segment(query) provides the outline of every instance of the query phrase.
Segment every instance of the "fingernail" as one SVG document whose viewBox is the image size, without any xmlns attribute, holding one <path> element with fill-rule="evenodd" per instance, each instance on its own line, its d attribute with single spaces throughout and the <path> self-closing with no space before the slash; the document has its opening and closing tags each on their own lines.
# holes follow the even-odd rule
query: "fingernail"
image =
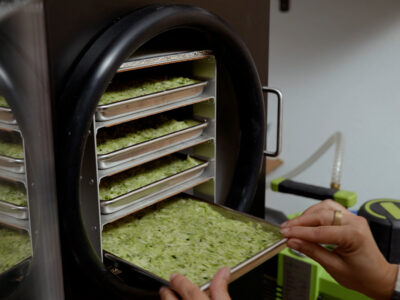
<svg viewBox="0 0 400 300">
<path fill-rule="evenodd" d="M 223 267 L 222 270 L 223 275 L 222 273 L 222 275 L 225 280 L 228 281 L 230 277 L 230 268 L 228 267 Z"/>
<path fill-rule="evenodd" d="M 282 228 L 287 226 L 288 225 L 288 221 L 285 222 L 280 225 L 281 229 Z"/>
<path fill-rule="evenodd" d="M 287 235 L 289 232 L 289 228 L 282 228 L 280 231 L 281 234 L 283 235 Z"/>
<path fill-rule="evenodd" d="M 174 273 L 170 275 L 170 281 L 171 281 L 179 274 L 176 273 Z"/>
<path fill-rule="evenodd" d="M 166 287 L 164 286 L 162 286 L 159 290 L 159 294 L 161 294 L 165 292 L 166 291 Z"/>
</svg>

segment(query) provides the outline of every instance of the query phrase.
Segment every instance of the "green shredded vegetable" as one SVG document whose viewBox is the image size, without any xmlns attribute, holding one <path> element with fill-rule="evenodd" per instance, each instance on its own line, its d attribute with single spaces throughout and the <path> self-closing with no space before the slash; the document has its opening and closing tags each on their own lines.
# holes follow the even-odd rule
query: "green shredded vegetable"
<svg viewBox="0 0 400 300">
<path fill-rule="evenodd" d="M 6 156 L 8 157 L 20 159 L 24 158 L 23 148 L 22 141 L 19 134 L 14 132 L 12 132 L 0 131 L 0 155 Z"/>
<path fill-rule="evenodd" d="M 0 181 L 0 200 L 6 202 L 16 205 L 21 206 L 27 206 L 27 197 L 26 192 L 23 186 L 13 183 L 9 183 L 4 181 Z"/>
<path fill-rule="evenodd" d="M 120 125 L 107 128 L 100 129 L 97 135 L 97 153 L 101 155 L 105 154 L 146 141 L 199 124 L 201 123 L 199 121 L 188 119 L 180 121 L 173 119 L 171 119 L 164 115 L 157 115 L 152 117 L 138 120 Z"/>
<path fill-rule="evenodd" d="M 144 186 L 156 181 L 178 173 L 193 167 L 202 163 L 200 160 L 188 156 L 184 159 L 175 155 L 171 155 L 151 162 L 103 179 L 101 180 L 99 189 L 100 197 L 100 201 L 109 200 L 117 197 Z"/>
<path fill-rule="evenodd" d="M 4 272 L 30 256 L 31 256 L 31 252 L 30 239 L 27 233 L 24 233 L 0 227 L 0 273 Z"/>
<path fill-rule="evenodd" d="M 194 79 L 183 77 L 166 77 L 164 78 L 150 79 L 142 80 L 138 80 L 128 83 L 121 81 L 113 81 L 108 87 L 106 91 L 102 96 L 99 102 L 99 105 L 104 105 L 141 96 L 147 95 L 153 93 L 160 92 L 171 89 L 188 85 L 200 82 Z"/>
<path fill-rule="evenodd" d="M 13 158 L 22 159 L 24 158 L 22 144 L 16 143 L 8 143 L 0 142 L 0 155 L 1 155 Z"/>
<path fill-rule="evenodd" d="M 209 204 L 188 198 L 176 197 L 110 224 L 106 225 L 102 234 L 103 249 L 125 260 L 167 280 L 172 273 L 181 273 L 195 283 L 200 286 L 209 281 L 220 267 L 224 266 L 233 267 L 246 260 L 273 244 L 282 239 L 278 228 L 258 223 L 249 218 L 245 220 L 238 220 L 215 208 Z"/>
<path fill-rule="evenodd" d="M 6 100 L 3 96 L 0 95 L 0 107 L 10 108 L 9 107 L 9 106 Z"/>
</svg>

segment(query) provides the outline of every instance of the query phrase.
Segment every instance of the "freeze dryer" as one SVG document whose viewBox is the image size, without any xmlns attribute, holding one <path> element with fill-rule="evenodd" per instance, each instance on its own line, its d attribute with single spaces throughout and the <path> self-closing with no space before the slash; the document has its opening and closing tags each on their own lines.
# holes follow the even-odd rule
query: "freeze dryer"
<svg viewBox="0 0 400 300">
<path fill-rule="evenodd" d="M 224 1 L 58 1 L 49 0 L 42 2 L 33 0 L 36 9 L 44 9 L 44 28 L 41 42 L 46 56 L 41 62 L 47 66 L 42 74 L 50 75 L 39 82 L 50 84 L 44 87 L 52 100 L 43 105 L 53 121 L 56 176 L 45 177 L 57 180 L 57 199 L 61 241 L 53 240 L 54 245 L 60 246 L 62 255 L 64 292 L 67 299 L 109 299 L 156 298 L 160 282 L 121 259 L 105 252 L 102 233 L 107 226 L 177 195 L 184 195 L 232 208 L 231 213 L 244 212 L 263 218 L 265 203 L 265 162 L 266 108 L 263 92 L 272 92 L 281 100 L 280 92 L 261 86 L 267 82 L 269 1 L 254 1 L 250 7 L 244 0 L 231 3 Z M 253 299 L 262 297 L 262 271 L 256 266 L 282 248 L 284 241 L 280 241 L 245 269 L 234 270 L 235 277 L 254 269 L 231 284 L 232 298 L 249 297 Z M 139 141 L 125 143 L 124 138 L 132 130 L 139 133 Z M 22 131 L 26 148 L 28 137 Z M 29 196 L 29 213 L 33 200 Z M 42 226 L 52 226 L 44 220 Z M 133 177 L 141 180 L 128 181 Z"/>
</svg>

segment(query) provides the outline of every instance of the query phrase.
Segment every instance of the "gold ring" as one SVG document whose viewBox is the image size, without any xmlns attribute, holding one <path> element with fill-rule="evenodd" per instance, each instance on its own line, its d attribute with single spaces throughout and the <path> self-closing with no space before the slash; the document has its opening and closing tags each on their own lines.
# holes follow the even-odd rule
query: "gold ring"
<svg viewBox="0 0 400 300">
<path fill-rule="evenodd" d="M 341 210 L 335 210 L 334 213 L 332 224 L 333 225 L 341 225 L 341 221 L 342 217 L 343 214 Z"/>
</svg>

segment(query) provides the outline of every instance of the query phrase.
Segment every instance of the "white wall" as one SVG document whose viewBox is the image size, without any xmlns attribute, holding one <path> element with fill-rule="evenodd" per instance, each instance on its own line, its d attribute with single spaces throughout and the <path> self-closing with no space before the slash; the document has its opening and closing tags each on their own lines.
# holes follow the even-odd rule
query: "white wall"
<svg viewBox="0 0 400 300">
<path fill-rule="evenodd" d="M 270 62 L 269 77 L 270 85 L 281 89 L 285 97 L 284 112 L 283 151 L 280 157 L 285 162 L 269 179 L 282 175 L 302 162 L 312 153 L 334 132 L 339 130 L 343 132 L 345 140 L 345 150 L 342 180 L 342 188 L 356 191 L 359 199 L 356 208 L 366 201 L 378 197 L 400 198 L 400 0 L 377 0 L 292 0 L 289 13 L 279 12 L 279 0 L 271 0 L 270 39 Z M 328 187 L 333 159 L 333 148 L 327 154 L 308 170 L 296 178 L 297 180 Z M 277 193 L 267 190 L 267 206 L 289 213 L 300 212 L 316 201 Z"/>
</svg>

